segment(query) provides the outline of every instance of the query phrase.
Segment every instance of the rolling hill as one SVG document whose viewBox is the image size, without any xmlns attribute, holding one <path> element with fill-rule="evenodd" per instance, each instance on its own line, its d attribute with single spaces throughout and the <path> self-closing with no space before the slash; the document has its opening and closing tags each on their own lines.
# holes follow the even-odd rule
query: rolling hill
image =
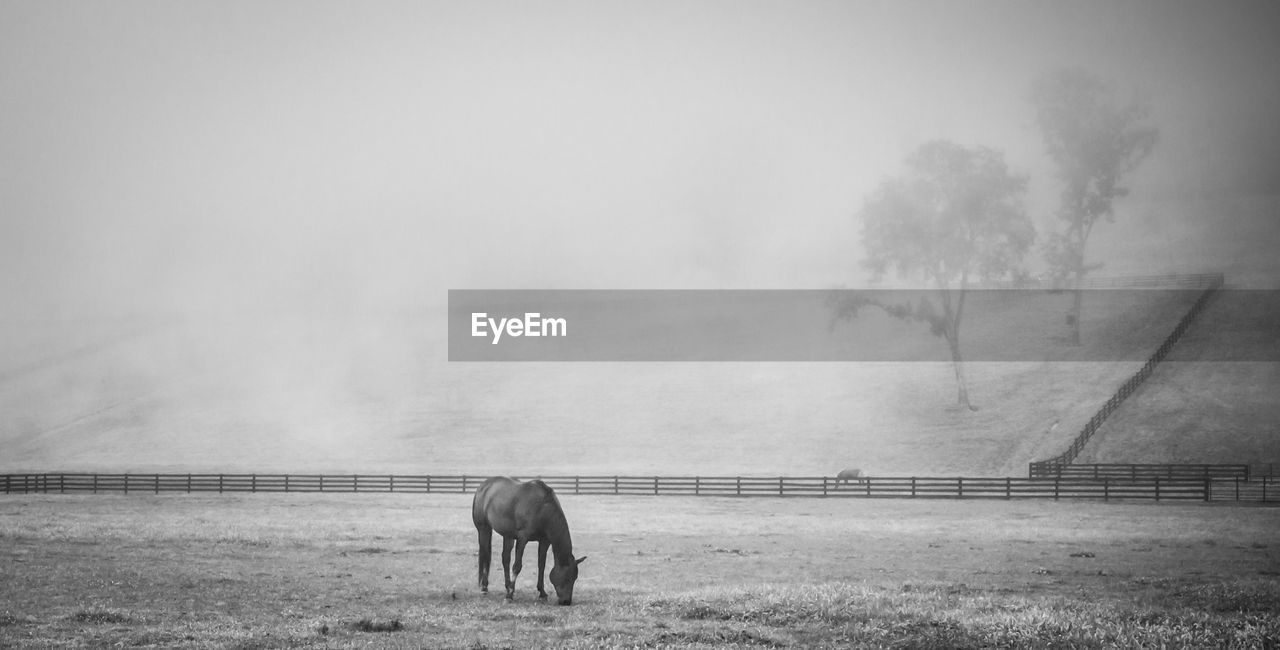
<svg viewBox="0 0 1280 650">
<path fill-rule="evenodd" d="M 1135 370 L 1185 309 L 1187 296 L 1177 292 L 1139 292 L 1137 300 L 1100 300 L 1086 311 L 1084 347 L 1062 347 L 1059 331 L 1012 320 L 1026 313 L 988 309 L 971 327 L 976 345 L 1009 332 L 1044 343 L 1054 353 L 1041 360 L 972 362 L 965 364 L 977 413 L 957 408 L 951 364 L 941 361 L 761 363 L 449 363 L 443 360 L 444 344 L 424 326 L 430 315 L 320 320 L 287 314 L 143 328 L 120 325 L 66 351 L 53 344 L 0 379 L 2 471 L 206 471 L 411 473 L 830 474 L 848 465 L 879 475 L 1022 475 L 1028 463 L 1060 452 L 1112 391 Z M 1098 449 L 1122 444 L 1126 413 L 1120 412 L 1098 438 Z M 1247 461 L 1268 453 L 1262 438 L 1220 458 Z M 1255 368 L 1238 381 L 1275 380 L 1274 365 Z M 920 326 L 907 337 L 920 347 L 942 345 Z M 1269 416 L 1260 391 L 1252 408 L 1259 423 Z M 1239 322 L 1240 313 L 1217 314 L 1212 307 L 1205 317 Z"/>
<path fill-rule="evenodd" d="M 1280 291 L 1243 290 L 1227 288 L 1214 296 L 1205 311 L 1151 377 L 1099 429 L 1076 462 L 1235 463 L 1280 463 L 1280 366 Z"/>
</svg>

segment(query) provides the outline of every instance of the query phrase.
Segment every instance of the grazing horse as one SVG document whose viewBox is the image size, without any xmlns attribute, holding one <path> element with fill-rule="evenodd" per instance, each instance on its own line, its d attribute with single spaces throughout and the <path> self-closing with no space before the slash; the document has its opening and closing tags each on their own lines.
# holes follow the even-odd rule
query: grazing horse
<svg viewBox="0 0 1280 650">
<path fill-rule="evenodd" d="M 482 592 L 487 594 L 491 551 L 492 533 L 496 530 L 503 540 L 502 559 L 507 600 L 513 600 L 516 578 L 521 571 L 523 553 L 527 542 L 538 541 L 538 590 L 540 599 L 546 599 L 543 576 L 548 548 L 553 552 L 555 564 L 549 575 L 560 605 L 570 605 L 579 564 L 587 558 L 574 559 L 570 533 L 566 518 L 554 491 L 539 479 L 523 483 L 507 477 L 494 477 L 486 480 L 477 490 L 473 500 L 473 521 L 478 532 L 479 542 L 478 580 Z M 511 567 L 511 552 L 515 545 L 515 565 Z"/>
<path fill-rule="evenodd" d="M 836 478 L 836 486 L 838 489 L 841 484 L 847 484 L 852 481 L 861 484 L 866 483 L 866 478 L 862 470 L 850 468 L 851 469 L 845 469 L 839 472 Z"/>
</svg>

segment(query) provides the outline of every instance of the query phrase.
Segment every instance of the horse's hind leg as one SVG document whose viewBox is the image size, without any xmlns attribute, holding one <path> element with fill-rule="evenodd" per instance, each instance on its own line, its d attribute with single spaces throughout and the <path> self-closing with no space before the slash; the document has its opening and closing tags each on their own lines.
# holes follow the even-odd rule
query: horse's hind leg
<svg viewBox="0 0 1280 650">
<path fill-rule="evenodd" d="M 504 573 L 506 596 L 506 600 L 513 600 L 514 596 L 514 578 L 511 573 L 511 553 L 514 539 L 503 536 L 503 541 L 502 558 Z"/>
<path fill-rule="evenodd" d="M 491 561 L 492 529 L 487 526 L 483 528 L 478 527 L 478 539 L 479 543 L 478 564 L 478 581 L 481 592 L 487 594 L 488 590 L 489 572 Z"/>
</svg>

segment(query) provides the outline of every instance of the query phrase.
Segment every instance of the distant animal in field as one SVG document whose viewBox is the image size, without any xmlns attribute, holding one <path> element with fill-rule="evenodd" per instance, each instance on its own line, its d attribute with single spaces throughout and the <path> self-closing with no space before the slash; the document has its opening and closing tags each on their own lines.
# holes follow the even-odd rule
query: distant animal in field
<svg viewBox="0 0 1280 650">
<path fill-rule="evenodd" d="M 863 485 L 866 481 L 866 477 L 862 470 L 850 468 L 842 470 L 837 474 L 836 481 L 836 487 L 838 488 L 843 484 L 849 484 L 851 481 Z"/>
<path fill-rule="evenodd" d="M 527 542 L 538 541 L 538 575 L 537 588 L 540 599 L 546 599 L 543 577 L 548 548 L 552 551 L 555 564 L 549 574 L 560 605 L 571 605 L 578 567 L 587 557 L 574 558 L 570 531 L 561 505 L 552 489 L 540 480 L 521 482 L 508 477 L 494 477 L 486 480 L 475 492 L 472 514 L 479 541 L 478 580 L 481 591 L 487 594 L 491 552 L 492 533 L 496 531 L 503 538 L 502 559 L 507 601 L 514 598 L 515 582 L 521 570 L 523 553 Z M 511 565 L 512 546 L 515 550 L 515 563 Z"/>
</svg>

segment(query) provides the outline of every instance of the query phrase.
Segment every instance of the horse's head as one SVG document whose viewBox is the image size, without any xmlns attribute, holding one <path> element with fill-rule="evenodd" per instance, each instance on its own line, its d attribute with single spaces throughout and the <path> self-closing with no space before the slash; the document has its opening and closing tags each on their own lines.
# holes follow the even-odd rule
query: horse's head
<svg viewBox="0 0 1280 650">
<path fill-rule="evenodd" d="M 578 565 L 587 558 L 584 556 L 565 566 L 557 565 L 553 567 L 549 574 L 550 580 L 556 592 L 558 603 L 562 605 L 571 605 L 573 590 L 578 574 Z"/>
</svg>

